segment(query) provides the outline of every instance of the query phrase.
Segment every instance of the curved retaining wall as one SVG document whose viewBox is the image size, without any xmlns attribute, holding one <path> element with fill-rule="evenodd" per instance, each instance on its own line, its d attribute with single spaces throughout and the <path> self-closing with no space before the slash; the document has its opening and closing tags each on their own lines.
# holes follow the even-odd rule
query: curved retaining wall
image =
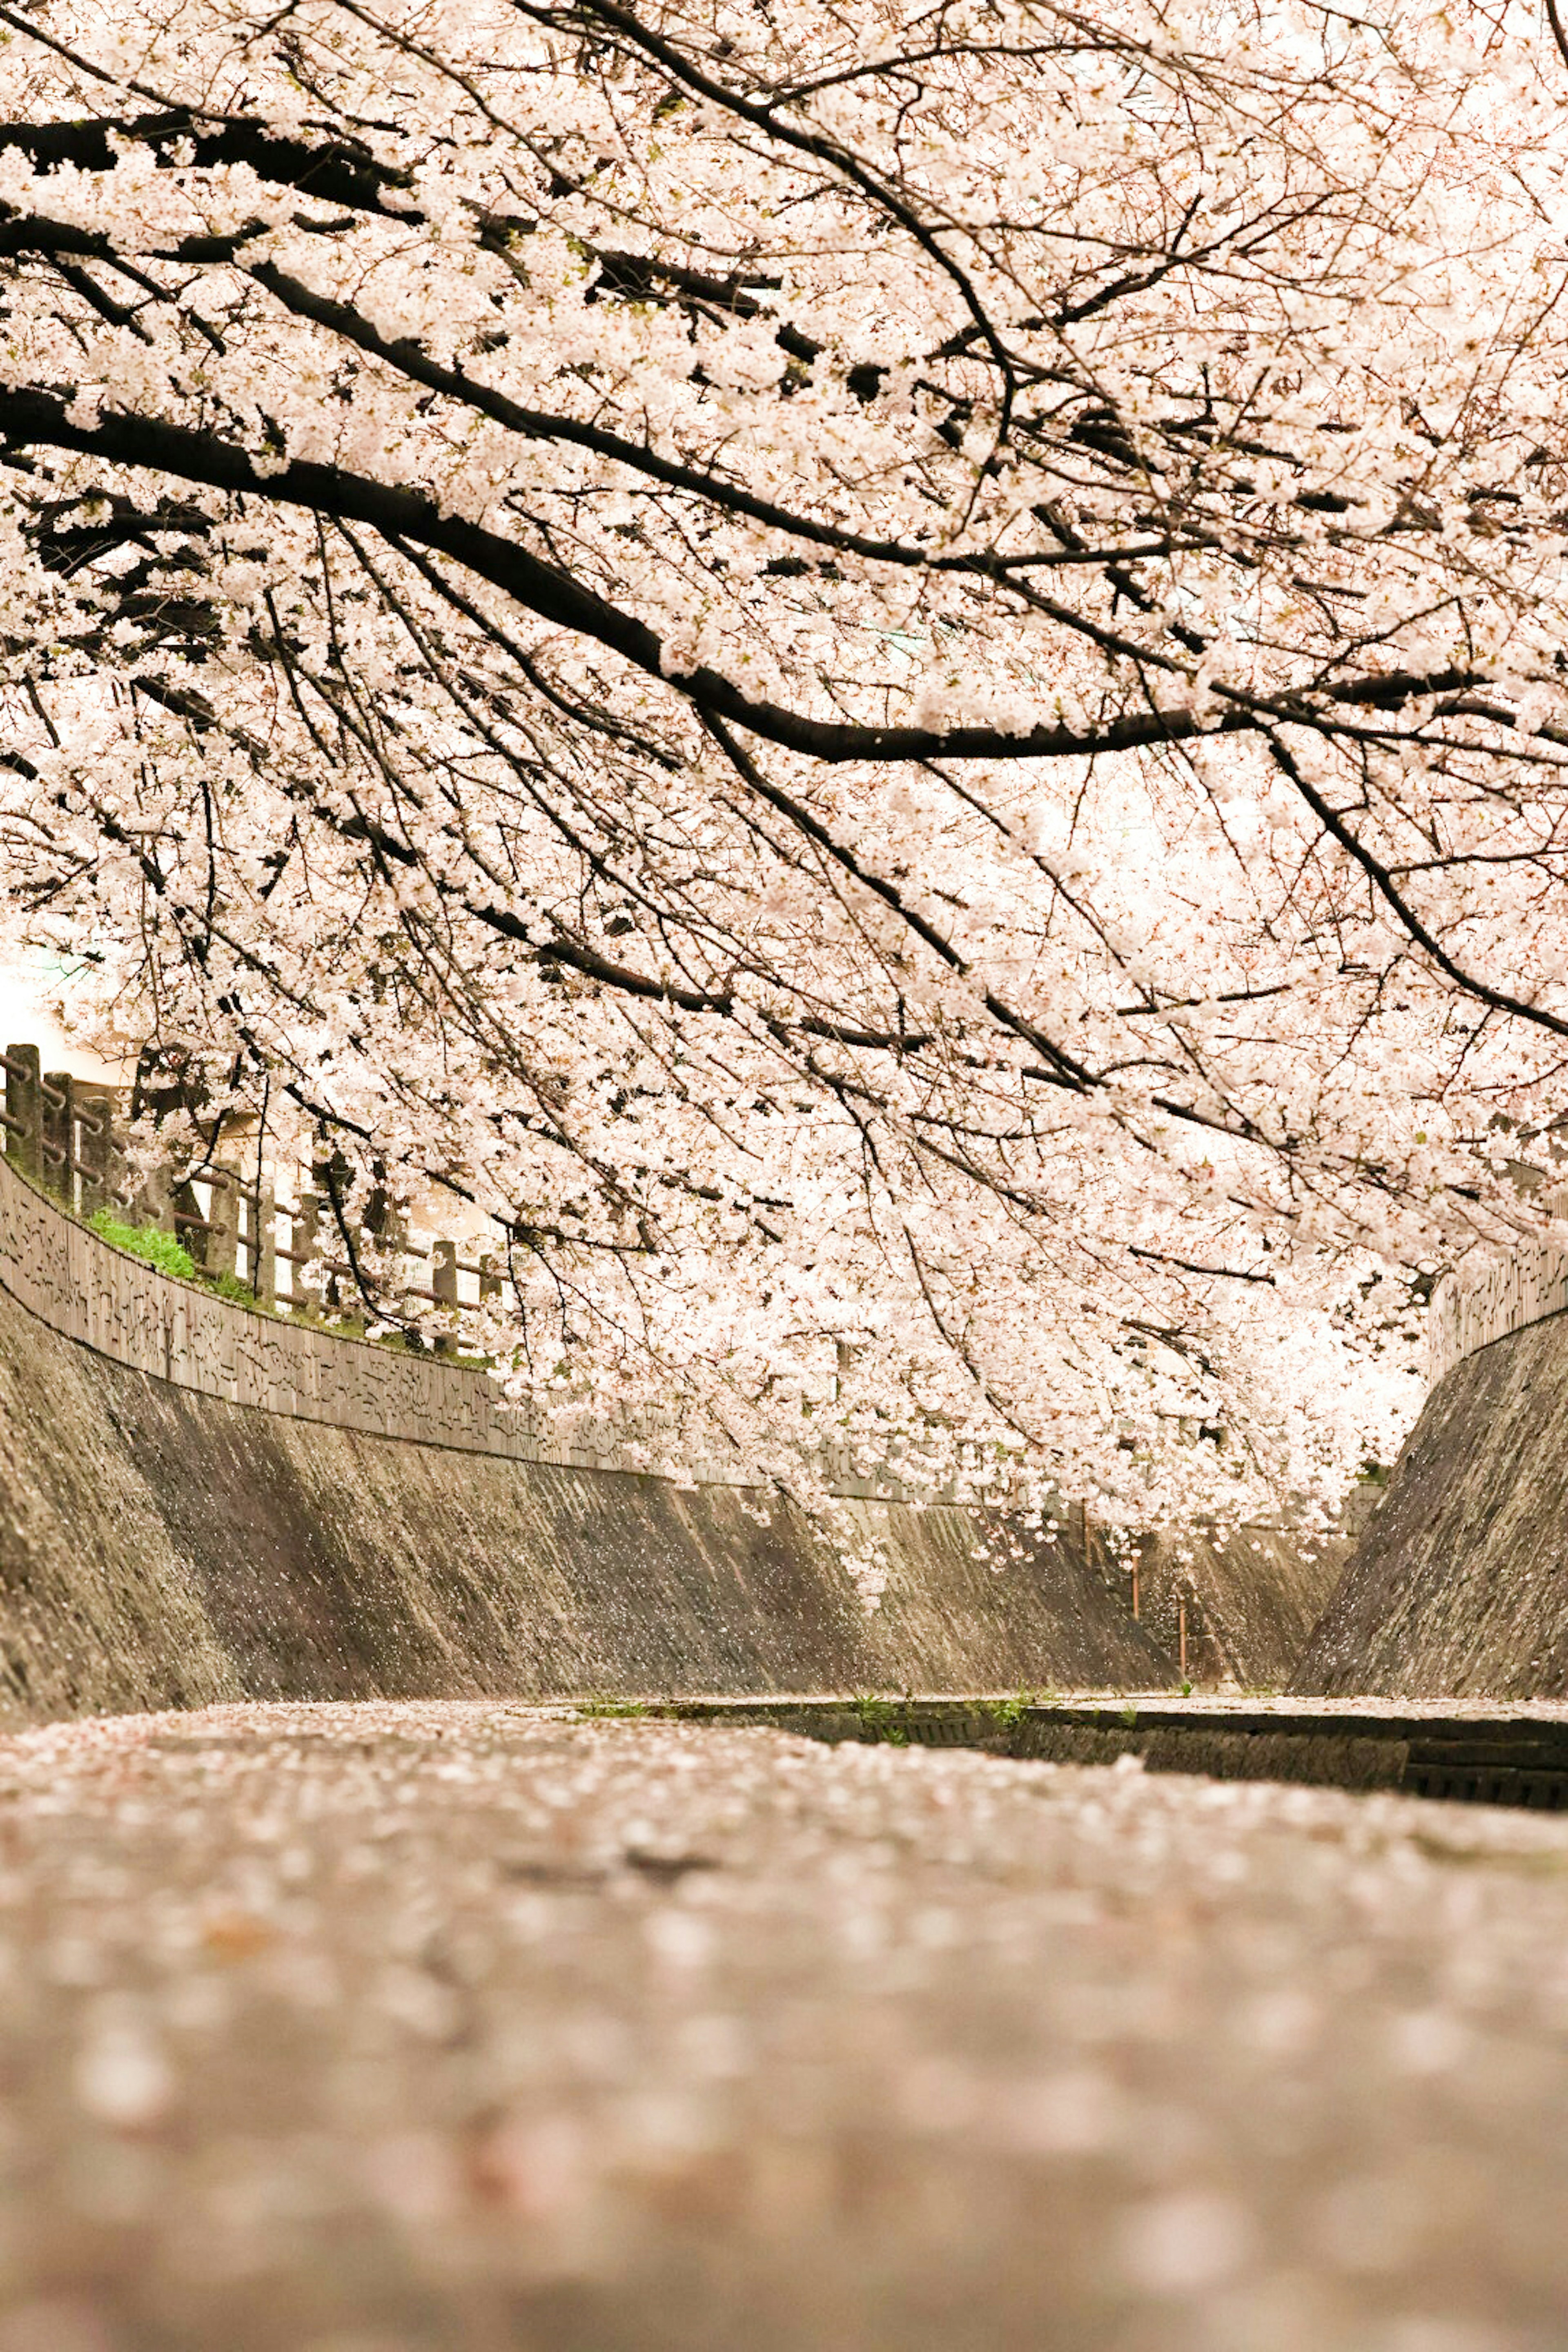
<svg viewBox="0 0 1568 2352">
<path fill-rule="evenodd" d="M 1525 1697 L 1568 1696 L 1568 1246 L 1546 1240 L 1467 1257 L 1436 1286 L 1427 1312 L 1427 1366 L 1433 1387 L 1392 1477 L 1297 1665 L 1291 1685 L 1300 1694 Z M 1568 1188 L 1558 1187 L 1542 1203 L 1560 1218 L 1568 1214 Z"/>
<path fill-rule="evenodd" d="M 955 1507 L 862 1499 L 845 1505 L 859 1531 L 886 1542 L 890 1579 L 879 1611 L 868 1617 L 834 1550 L 794 1507 L 713 1471 L 693 1489 L 611 1465 L 612 1455 L 550 1461 L 481 1374 L 258 1317 L 125 1258 L 66 1217 L 0 1161 L 0 1720 L 203 1703 L 226 1697 L 736 1693 L 1169 1685 L 1174 1664 L 1127 1612 L 1124 1580 L 1078 1542 L 1037 1549 L 1015 1528 L 987 1559 L 985 1522 Z"/>
<path fill-rule="evenodd" d="M 1434 1390 L 1292 1680 L 1301 1693 L 1521 1698 L 1568 1696 L 1568 1317 L 1553 1315 L 1497 1336 L 1455 1362 Z"/>
<path fill-rule="evenodd" d="M 107 1244 L 22 1179 L 0 1153 L 0 1286 L 55 1330 L 121 1366 L 147 1373 L 200 1396 L 365 1434 L 527 1462 L 587 1469 L 623 1470 L 638 1466 L 631 1440 L 646 1441 L 641 1458 L 658 1454 L 661 1433 L 647 1420 L 574 1412 L 576 1446 L 541 1434 L 529 1412 L 505 1404 L 496 1385 L 483 1371 L 458 1362 L 378 1345 L 224 1300 L 200 1284 L 162 1276 Z M 847 1447 L 829 1444 L 823 1458 L 826 1482 L 838 1497 L 924 1503 L 943 1498 L 907 1487 L 889 1467 L 868 1477 L 855 1470 Z M 695 1459 L 682 1465 L 684 1475 L 702 1486 L 754 1485 L 738 1457 Z"/>
<path fill-rule="evenodd" d="M 194 1394 L 362 1433 L 530 1462 L 552 1460 L 581 1467 L 617 1467 L 615 1430 L 607 1422 L 590 1433 L 594 1442 L 585 1451 L 553 1451 L 541 1444 L 526 1415 L 503 1408 L 495 1385 L 483 1372 L 256 1312 L 220 1298 L 199 1285 L 158 1275 L 66 1215 L 0 1159 L 0 1286 L 54 1330 L 127 1369 L 153 1375 Z M 702 1462 L 692 1474 L 708 1484 L 744 1484 L 736 1465 Z"/>
<path fill-rule="evenodd" d="M 1234 1685 L 1253 1691 L 1275 1691 L 1287 1685 L 1319 1619 L 1337 1588 L 1353 1548 L 1348 1533 L 1309 1537 L 1276 1527 L 1248 1525 L 1223 1541 L 1199 1535 L 1149 1535 L 1140 1544 L 1142 1623 L 1168 1656 L 1181 1665 L 1184 1636 L 1186 1675 L 1195 1685 Z"/>
</svg>

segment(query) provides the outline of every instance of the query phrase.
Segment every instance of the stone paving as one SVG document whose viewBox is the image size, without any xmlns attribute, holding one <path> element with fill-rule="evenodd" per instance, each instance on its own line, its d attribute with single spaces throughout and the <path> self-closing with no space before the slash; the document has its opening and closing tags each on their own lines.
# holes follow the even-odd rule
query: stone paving
<svg viewBox="0 0 1568 2352">
<path fill-rule="evenodd" d="M 826 1747 L 784 1735 L 479 1704 L 228 1707 L 48 1728 L 0 1743 L 0 2352 L 1563 2352 L 1568 2326 L 1568 1821 L 1480 1809 L 884 1747 Z"/>
</svg>

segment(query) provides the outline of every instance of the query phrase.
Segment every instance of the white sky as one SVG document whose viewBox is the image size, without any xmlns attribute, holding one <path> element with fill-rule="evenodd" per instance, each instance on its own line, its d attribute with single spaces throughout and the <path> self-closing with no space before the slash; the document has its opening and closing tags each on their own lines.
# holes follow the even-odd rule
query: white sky
<svg viewBox="0 0 1568 2352">
<path fill-rule="evenodd" d="M 30 1043 L 38 1045 L 46 1070 L 64 1068 L 75 1076 L 119 1082 L 128 1074 L 97 1055 L 78 1039 L 66 1037 L 61 1017 L 69 1001 L 68 968 L 56 958 L 12 956 L 0 961 L 0 1044 Z"/>
</svg>

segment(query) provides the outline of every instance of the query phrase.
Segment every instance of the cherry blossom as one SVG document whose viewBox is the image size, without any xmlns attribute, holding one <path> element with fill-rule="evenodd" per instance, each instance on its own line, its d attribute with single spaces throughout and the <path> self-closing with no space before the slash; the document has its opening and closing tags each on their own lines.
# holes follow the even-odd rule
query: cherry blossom
<svg viewBox="0 0 1568 2352">
<path fill-rule="evenodd" d="M 195 1157 L 223 1115 L 263 1120 L 276 1153 L 327 1156 L 367 1292 L 388 1270 L 359 1221 L 371 1194 L 442 1197 L 507 1260 L 509 1285 L 472 1332 L 534 1401 L 660 1407 L 669 1458 L 717 1443 L 798 1484 L 829 1436 L 940 1482 L 1086 1494 L 1111 1525 L 1323 1502 L 1409 1425 L 1420 1303 L 1438 1265 L 1541 1222 L 1529 1188 L 1551 1161 L 1568 1013 L 1564 817 L 1563 59 L 1531 12 L 1105 3 L 1087 15 L 1025 1 L 621 6 L 612 0 L 138 5 L 2 7 L 4 832 L 10 935 L 81 951 L 91 1034 L 151 1040 L 187 1077 Z"/>
</svg>

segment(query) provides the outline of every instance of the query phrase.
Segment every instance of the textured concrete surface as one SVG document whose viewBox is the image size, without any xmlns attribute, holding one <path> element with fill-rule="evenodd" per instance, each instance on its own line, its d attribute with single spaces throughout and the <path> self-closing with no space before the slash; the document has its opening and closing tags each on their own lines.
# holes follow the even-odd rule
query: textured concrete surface
<svg viewBox="0 0 1568 2352">
<path fill-rule="evenodd" d="M 744 1465 L 697 1465 L 687 1486 L 626 1468 L 626 1430 L 609 1422 L 582 1433 L 588 1452 L 563 1455 L 505 1411 L 483 1374 L 264 1318 L 125 1257 L 65 1216 L 0 1159 L 0 1721 L 225 1697 L 647 1692 L 1143 1686 L 1179 1678 L 1184 1612 L 1190 1677 L 1274 1686 L 1284 1680 L 1327 1593 L 1336 1550 L 1249 1528 L 1225 1544 L 1142 1547 L 1142 1622 L 1132 1622 L 1133 1578 L 1076 1509 L 1054 1543 L 949 1504 L 920 1508 L 887 1477 L 877 1495 L 839 1463 L 840 1523 L 828 1532 L 743 1482 Z M 868 1621 L 842 1563 L 845 1544 L 879 1544 L 890 1580 L 880 1612 Z"/>
<path fill-rule="evenodd" d="M 1174 1587 L 1147 1568 L 1145 1622 L 1132 1622 L 1131 1578 L 1073 1512 L 1054 1546 L 953 1507 L 848 1498 L 832 1537 L 780 1501 L 720 1480 L 687 1486 L 591 1462 L 551 1462 L 502 1414 L 481 1375 L 262 1319 L 118 1255 L 31 1191 L 0 1160 L 0 1722 L 225 1698 L 733 1691 L 1146 1686 L 1177 1679 Z M 1322 1563 L 1249 1530 L 1224 1550 L 1201 1546 L 1192 1570 L 1192 1672 L 1255 1682 L 1282 1679 L 1316 1601 Z M 889 1579 L 880 1611 L 868 1618 L 836 1546 L 846 1538 L 882 1544 Z"/>
<path fill-rule="evenodd" d="M 1291 1686 L 1303 1692 L 1429 1695 L 1486 1693 L 1501 1698 L 1568 1695 L 1568 1318 L 1558 1317 L 1506 1336 L 1454 1365 L 1431 1394 L 1346 1573 L 1297 1667 Z"/>
<path fill-rule="evenodd" d="M 1520 1241 L 1505 1251 L 1474 1251 L 1437 1282 L 1427 1308 L 1427 1370 L 1434 1385 L 1460 1359 L 1508 1334 L 1568 1308 L 1568 1252 L 1560 1243 Z M 1568 1214 L 1568 1188 L 1558 1188 L 1542 1202 L 1555 1217 Z"/>
<path fill-rule="evenodd" d="M 525 1421 L 499 1411 L 495 1386 L 480 1373 L 271 1318 L 221 1299 L 198 1285 L 169 1278 L 112 1248 L 33 1189 L 0 1156 L 0 1286 L 43 1323 L 123 1367 L 154 1376 L 194 1393 L 346 1429 L 531 1460 L 542 1452 Z"/>
<path fill-rule="evenodd" d="M 279 1318 L 218 1297 L 199 1283 L 171 1278 L 110 1246 L 26 1182 L 0 1153 L 0 1286 L 51 1329 L 128 1370 L 142 1371 L 198 1396 L 342 1430 L 511 1459 L 583 1468 L 632 1469 L 668 1452 L 669 1433 L 648 1417 L 574 1413 L 569 1433 L 537 1427 L 527 1414 L 506 1405 L 496 1384 L 479 1369 L 367 1342 L 338 1331 Z M 835 1492 L 863 1498 L 905 1499 L 905 1489 L 890 1470 L 870 1478 L 855 1474 L 845 1447 L 828 1446 L 822 1473 Z M 747 1486 L 754 1474 L 733 1452 L 721 1460 L 679 1457 L 683 1475 L 700 1484 Z"/>
<path fill-rule="evenodd" d="M 1210 1685 L 1229 1680 L 1249 1689 L 1275 1691 L 1288 1686 L 1312 1632 L 1338 1587 L 1353 1549 L 1348 1534 L 1317 1536 L 1261 1526 L 1243 1528 L 1223 1542 L 1195 1535 L 1151 1535 L 1140 1546 L 1141 1622 L 1161 1649 L 1181 1669 L 1184 1634 L 1186 1680 Z"/>
<path fill-rule="evenodd" d="M 1568 2302 L 1568 1824 L 1476 1809 L 880 1748 L 825 1748 L 767 1732 L 546 1718 L 515 1707 L 416 1706 L 215 1710 L 47 1729 L 0 1744 L 0 2348 L 2 2352 L 1560 2352 Z"/>
<path fill-rule="evenodd" d="M 998 1547 L 994 1567 L 978 1521 L 952 1508 L 847 1503 L 852 1524 L 886 1540 L 890 1580 L 879 1611 L 869 1618 L 831 1544 L 790 1507 L 723 1486 L 684 1490 L 652 1477 L 530 1463 L 388 1439 L 229 1403 L 128 1369 L 59 1337 L 0 1290 L 0 1722 L 238 1697 L 318 1697 L 980 1688 L 1168 1684 L 1175 1670 L 1129 1617 L 1121 1589 L 1072 1548 Z"/>
</svg>

